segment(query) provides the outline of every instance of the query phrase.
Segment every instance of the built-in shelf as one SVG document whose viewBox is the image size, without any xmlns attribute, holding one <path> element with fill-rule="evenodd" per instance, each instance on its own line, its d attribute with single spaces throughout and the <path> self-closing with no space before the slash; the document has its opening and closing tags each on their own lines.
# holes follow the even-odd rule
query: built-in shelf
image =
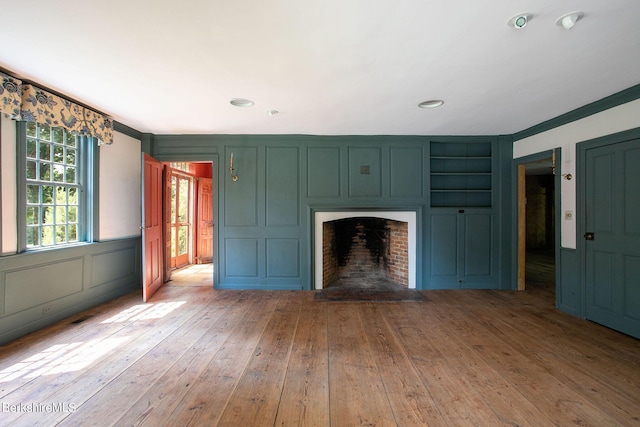
<svg viewBox="0 0 640 427">
<path fill-rule="evenodd" d="M 461 143 L 431 142 L 430 149 L 431 207 L 490 207 L 492 198 L 492 147 L 490 142 L 473 142 Z"/>
</svg>

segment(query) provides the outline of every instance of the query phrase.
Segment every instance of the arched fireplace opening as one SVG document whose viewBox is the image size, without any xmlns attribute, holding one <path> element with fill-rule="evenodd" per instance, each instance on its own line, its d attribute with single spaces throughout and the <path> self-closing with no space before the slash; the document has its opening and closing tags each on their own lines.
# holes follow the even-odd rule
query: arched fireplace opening
<svg viewBox="0 0 640 427">
<path fill-rule="evenodd" d="M 323 279 L 324 287 L 351 286 L 369 288 L 408 288 L 408 228 L 407 223 L 383 218 L 365 217 L 354 217 L 328 221 L 323 224 Z"/>
<path fill-rule="evenodd" d="M 315 212 L 315 289 L 332 287 L 352 287 L 390 289 L 415 288 L 416 228 L 416 213 L 412 211 L 395 211 L 391 212 Z"/>
</svg>

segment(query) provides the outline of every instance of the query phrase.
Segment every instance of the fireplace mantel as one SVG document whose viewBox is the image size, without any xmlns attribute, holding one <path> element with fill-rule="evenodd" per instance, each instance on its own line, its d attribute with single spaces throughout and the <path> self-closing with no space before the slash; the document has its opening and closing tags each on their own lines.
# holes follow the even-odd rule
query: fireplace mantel
<svg viewBox="0 0 640 427">
<path fill-rule="evenodd" d="M 408 223 L 408 253 L 409 257 L 408 276 L 408 288 L 416 288 L 416 244 L 417 236 L 416 211 L 382 211 L 368 210 L 366 211 L 315 211 L 314 216 L 314 279 L 315 289 L 323 289 L 323 252 L 322 248 L 323 230 L 323 225 L 325 222 L 348 218 L 361 217 L 381 218 Z"/>
</svg>

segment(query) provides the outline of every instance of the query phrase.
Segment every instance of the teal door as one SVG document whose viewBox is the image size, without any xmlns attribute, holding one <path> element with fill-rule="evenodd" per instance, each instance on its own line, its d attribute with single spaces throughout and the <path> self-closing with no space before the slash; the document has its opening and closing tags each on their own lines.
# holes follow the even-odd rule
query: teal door
<svg viewBox="0 0 640 427">
<path fill-rule="evenodd" d="M 593 321 L 636 337 L 640 338 L 640 139 L 588 149 L 585 154 L 585 200 L 586 204 L 585 245 L 585 253 L 586 317 Z"/>
</svg>

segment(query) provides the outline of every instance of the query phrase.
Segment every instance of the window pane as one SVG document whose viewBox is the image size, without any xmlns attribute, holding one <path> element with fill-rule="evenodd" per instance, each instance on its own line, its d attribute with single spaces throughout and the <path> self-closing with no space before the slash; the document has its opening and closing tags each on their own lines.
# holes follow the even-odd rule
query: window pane
<svg viewBox="0 0 640 427">
<path fill-rule="evenodd" d="M 54 156 L 53 161 L 57 163 L 64 163 L 64 157 L 65 159 L 64 152 L 64 147 L 59 145 L 55 145 L 53 146 Z"/>
<path fill-rule="evenodd" d="M 67 143 L 66 141 L 67 146 L 74 147 L 76 146 L 76 136 L 71 134 L 67 133 Z"/>
<path fill-rule="evenodd" d="M 43 246 L 52 245 L 54 242 L 54 231 L 53 226 L 43 226 L 42 228 L 41 241 L 41 245 Z"/>
<path fill-rule="evenodd" d="M 53 186 L 48 186 L 44 185 L 46 186 L 42 186 L 42 204 L 53 204 Z"/>
<path fill-rule="evenodd" d="M 76 242 L 78 241 L 77 230 L 77 226 L 74 224 L 70 224 L 68 227 L 68 241 L 71 242 Z"/>
<path fill-rule="evenodd" d="M 55 204 L 58 205 L 65 205 L 68 203 L 67 200 L 67 189 L 64 187 L 56 187 L 56 200 Z"/>
<path fill-rule="evenodd" d="M 60 226 L 56 226 L 56 243 L 65 243 L 67 242 L 66 231 L 66 226 L 62 225 L 63 226 L 58 225 Z"/>
<path fill-rule="evenodd" d="M 51 157 L 51 153 L 50 144 L 46 143 L 40 142 L 40 147 L 39 152 L 40 156 L 40 160 L 49 161 Z"/>
<path fill-rule="evenodd" d="M 184 223 L 188 221 L 188 208 L 189 186 L 189 181 L 186 179 L 179 179 L 179 195 L 178 218 L 178 222 Z"/>
<path fill-rule="evenodd" d="M 36 185 L 27 185 L 27 203 L 32 204 L 36 204 L 40 203 L 40 187 Z"/>
<path fill-rule="evenodd" d="M 53 130 L 53 142 L 59 143 L 62 144 L 64 143 L 64 135 L 65 133 L 63 128 L 59 127 L 54 127 Z"/>
<path fill-rule="evenodd" d="M 27 136 L 32 137 L 36 137 L 37 135 L 37 126 L 35 122 L 27 122 L 26 129 L 27 127 Z"/>
<path fill-rule="evenodd" d="M 31 207 L 27 207 L 26 216 L 27 222 L 26 220 L 27 225 L 38 225 L 40 220 L 39 213 L 40 208 L 36 206 L 29 206 Z"/>
<path fill-rule="evenodd" d="M 44 206 L 46 207 L 42 207 L 42 211 L 43 219 L 42 223 L 48 225 L 53 225 L 54 223 L 54 208 L 51 206 Z"/>
<path fill-rule="evenodd" d="M 62 206 L 58 206 L 57 208 L 56 206 L 56 212 L 55 223 L 58 224 L 62 224 L 67 222 L 67 212 L 66 207 Z"/>
<path fill-rule="evenodd" d="M 182 255 L 186 253 L 187 253 L 187 247 L 188 227 L 186 226 L 180 226 L 178 230 L 178 255 Z"/>
<path fill-rule="evenodd" d="M 27 161 L 26 168 L 26 178 L 29 179 L 33 180 L 37 179 L 38 175 L 37 174 L 37 162 L 33 161 Z"/>
<path fill-rule="evenodd" d="M 171 255 L 172 257 L 176 257 L 176 227 L 171 227 Z"/>
<path fill-rule="evenodd" d="M 72 187 L 68 189 L 68 204 L 71 205 L 78 205 L 78 192 L 77 188 Z"/>
<path fill-rule="evenodd" d="M 50 181 L 51 179 L 51 165 L 46 163 L 41 163 L 40 166 L 40 175 L 39 179 L 43 181 Z"/>
<path fill-rule="evenodd" d="M 49 125 L 43 124 L 38 124 L 38 128 L 39 132 L 38 133 L 38 137 L 39 139 L 49 141 L 51 137 L 51 129 Z"/>
<path fill-rule="evenodd" d="M 38 246 L 40 245 L 39 236 L 39 227 L 27 227 L 26 234 L 26 245 L 29 247 Z"/>
<path fill-rule="evenodd" d="M 75 166 L 76 164 L 76 150 L 74 149 L 67 149 L 66 162 L 67 165 L 70 165 Z"/>
<path fill-rule="evenodd" d="M 64 182 L 64 166 L 58 164 L 54 164 L 53 167 L 53 181 L 56 182 Z"/>
<path fill-rule="evenodd" d="M 37 141 L 34 139 L 29 139 L 31 138 L 27 139 L 27 147 L 26 154 L 28 158 L 37 158 Z"/>
<path fill-rule="evenodd" d="M 68 216 L 68 222 L 71 223 L 77 223 L 77 207 L 73 206 L 69 206 L 67 210 Z"/>
<path fill-rule="evenodd" d="M 70 184 L 76 183 L 76 177 L 75 168 L 71 167 L 67 167 L 66 169 L 65 176 L 65 182 L 68 183 L 72 183 Z"/>
</svg>

